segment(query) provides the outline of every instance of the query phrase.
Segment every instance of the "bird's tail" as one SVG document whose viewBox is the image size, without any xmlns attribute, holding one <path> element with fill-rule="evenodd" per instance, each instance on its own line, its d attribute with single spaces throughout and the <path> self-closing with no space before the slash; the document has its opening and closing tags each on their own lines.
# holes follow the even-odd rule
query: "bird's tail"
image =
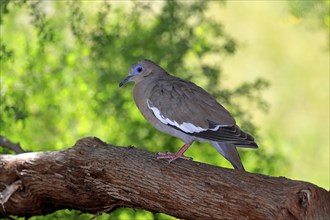
<svg viewBox="0 0 330 220">
<path fill-rule="evenodd" d="M 241 161 L 240 157 L 236 148 L 235 145 L 229 143 L 217 142 L 212 142 L 212 143 L 221 155 L 225 157 L 233 166 L 236 169 L 245 170 Z"/>
</svg>

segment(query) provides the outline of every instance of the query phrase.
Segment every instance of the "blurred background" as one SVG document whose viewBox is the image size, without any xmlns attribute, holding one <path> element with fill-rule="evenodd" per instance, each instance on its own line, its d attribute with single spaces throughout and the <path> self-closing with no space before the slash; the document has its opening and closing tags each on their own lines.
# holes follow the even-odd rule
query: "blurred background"
<svg viewBox="0 0 330 220">
<path fill-rule="evenodd" d="M 65 149 L 73 146 L 76 140 L 88 136 L 96 136 L 109 143 L 121 146 L 133 145 L 153 152 L 178 150 L 183 142 L 159 132 L 146 122 L 136 107 L 131 95 L 131 84 L 119 89 L 118 84 L 126 75 L 131 64 L 143 58 L 151 59 L 176 76 L 193 81 L 211 93 L 233 114 L 241 128 L 255 136 L 260 148 L 256 150 L 246 149 L 239 150 L 247 171 L 274 176 L 283 176 L 293 179 L 307 181 L 329 190 L 330 186 L 329 171 L 329 10 L 330 4 L 328 0 L 310 1 L 146 1 L 16 1 L 2 0 L 1 4 L 0 35 L 1 84 L 0 97 L 0 134 L 21 145 L 26 151 L 44 151 Z M 196 143 L 185 153 L 196 161 L 224 167 L 232 167 L 211 145 Z M 102 214 L 96 219 L 175 219 L 167 215 L 132 209 L 121 208 L 110 214 Z M 90 219 L 92 215 L 83 214 L 78 211 L 61 210 L 49 215 L 31 219 Z M 14 153 L 0 147 L 1 154 Z"/>
</svg>

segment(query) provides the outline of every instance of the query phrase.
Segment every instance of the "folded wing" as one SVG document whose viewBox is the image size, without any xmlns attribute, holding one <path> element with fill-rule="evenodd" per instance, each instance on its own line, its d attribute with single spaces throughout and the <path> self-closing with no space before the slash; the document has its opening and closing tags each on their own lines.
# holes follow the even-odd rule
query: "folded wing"
<svg viewBox="0 0 330 220">
<path fill-rule="evenodd" d="M 150 109 L 157 119 L 163 123 L 192 136 L 211 141 L 230 143 L 239 146 L 256 148 L 257 146 L 252 136 L 249 135 L 240 130 L 235 121 L 227 110 L 222 106 L 209 94 L 201 88 L 190 82 L 184 81 L 178 78 L 168 75 L 169 78 L 164 79 L 157 82 L 152 89 L 151 95 L 147 101 L 148 108 Z"/>
</svg>

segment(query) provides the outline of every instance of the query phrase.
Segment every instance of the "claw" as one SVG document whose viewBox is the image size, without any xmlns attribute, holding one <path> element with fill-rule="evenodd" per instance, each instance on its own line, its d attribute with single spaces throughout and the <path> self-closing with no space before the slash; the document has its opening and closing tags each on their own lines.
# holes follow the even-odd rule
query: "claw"
<svg viewBox="0 0 330 220">
<path fill-rule="evenodd" d="M 192 158 L 184 156 L 183 153 L 189 148 L 192 143 L 191 141 L 191 143 L 187 143 L 182 146 L 178 152 L 174 154 L 169 152 L 161 152 L 157 153 L 157 159 L 170 159 L 169 162 L 170 163 L 175 160 L 179 158 L 181 158 L 187 160 L 192 160 Z"/>
<path fill-rule="evenodd" d="M 192 158 L 184 156 L 184 155 L 175 154 L 168 152 L 161 152 L 157 153 L 157 159 L 171 159 L 167 161 L 170 163 L 175 160 L 180 158 L 183 159 L 188 160 L 192 160 Z"/>
</svg>

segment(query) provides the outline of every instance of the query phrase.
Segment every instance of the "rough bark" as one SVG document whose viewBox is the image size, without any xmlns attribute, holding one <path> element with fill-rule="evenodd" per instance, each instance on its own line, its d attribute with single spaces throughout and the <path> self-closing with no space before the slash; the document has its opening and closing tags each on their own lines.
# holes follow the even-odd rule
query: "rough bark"
<svg viewBox="0 0 330 220">
<path fill-rule="evenodd" d="M 306 182 L 292 180 L 281 177 L 272 177 L 235 170 L 222 168 L 196 162 L 183 160 L 176 160 L 170 164 L 165 160 L 156 160 L 155 155 L 149 152 L 131 147 L 118 147 L 106 144 L 96 138 L 85 138 L 78 141 L 74 147 L 66 150 L 60 151 L 32 153 L 25 153 L 18 155 L 0 155 L 0 200 L 3 204 L 0 208 L 0 217 L 11 215 L 24 216 L 42 215 L 60 209 L 69 208 L 91 213 L 110 212 L 117 207 L 131 207 L 165 213 L 183 219 L 325 219 L 330 219 L 330 192 Z"/>
</svg>

